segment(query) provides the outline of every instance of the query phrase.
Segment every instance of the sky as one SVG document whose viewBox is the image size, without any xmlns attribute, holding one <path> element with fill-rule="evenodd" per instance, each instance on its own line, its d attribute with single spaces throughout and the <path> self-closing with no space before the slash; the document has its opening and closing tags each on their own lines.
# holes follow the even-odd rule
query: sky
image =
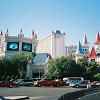
<svg viewBox="0 0 100 100">
<path fill-rule="evenodd" d="M 86 34 L 88 41 L 92 46 L 94 42 L 97 32 L 100 31 L 100 0 L 0 0 L 0 30 L 2 30 L 4 34 L 5 33 L 8 27 L 9 33 L 11 35 L 17 35 L 20 31 L 21 27 L 23 29 L 23 33 L 24 33 L 26 37 L 31 37 L 31 33 L 33 29 L 37 34 L 38 40 L 42 38 L 46 35 L 52 32 L 53 29 L 54 33 L 56 30 L 60 30 L 63 34 L 64 31 L 66 34 L 66 45 L 77 45 L 79 40 L 82 41 L 84 35 Z"/>
</svg>

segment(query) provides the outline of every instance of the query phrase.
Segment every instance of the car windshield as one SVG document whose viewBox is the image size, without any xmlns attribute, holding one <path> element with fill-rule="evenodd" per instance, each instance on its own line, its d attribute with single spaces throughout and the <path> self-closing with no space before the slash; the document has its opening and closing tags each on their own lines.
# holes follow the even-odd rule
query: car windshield
<svg viewBox="0 0 100 100">
<path fill-rule="evenodd" d="M 76 83 L 80 81 L 81 80 L 72 80 L 71 83 Z"/>
</svg>

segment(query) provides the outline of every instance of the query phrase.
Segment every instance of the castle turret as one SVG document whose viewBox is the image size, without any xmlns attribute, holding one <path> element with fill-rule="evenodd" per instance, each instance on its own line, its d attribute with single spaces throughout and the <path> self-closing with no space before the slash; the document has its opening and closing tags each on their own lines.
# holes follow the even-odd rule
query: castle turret
<svg viewBox="0 0 100 100">
<path fill-rule="evenodd" d="M 35 54 L 36 53 L 37 41 L 37 36 L 35 32 L 34 31 L 33 29 L 32 34 L 32 44 L 35 44 L 33 45 L 32 46 L 32 50 Z"/>
<path fill-rule="evenodd" d="M 23 34 L 22 28 L 21 27 L 20 34 Z"/>
<path fill-rule="evenodd" d="M 1 30 L 0 37 L 0 44 L 1 44 L 3 36 L 3 32 Z"/>
<path fill-rule="evenodd" d="M 19 32 L 18 36 L 20 39 L 24 38 L 24 34 L 22 29 L 21 27 L 20 34 Z"/>
<path fill-rule="evenodd" d="M 95 44 L 96 44 L 100 43 L 100 38 L 99 31 L 96 36 Z"/>
<path fill-rule="evenodd" d="M 100 38 L 99 31 L 96 36 L 96 41 L 95 39 L 94 47 L 96 51 L 96 54 L 100 54 Z"/>
<path fill-rule="evenodd" d="M 8 27 L 6 32 L 7 34 L 8 32 Z"/>
<path fill-rule="evenodd" d="M 97 57 L 96 52 L 94 47 L 93 46 L 89 55 L 90 62 L 91 61 L 96 61 L 97 59 Z"/>
<path fill-rule="evenodd" d="M 84 35 L 83 42 L 82 43 L 82 47 L 85 58 L 86 57 L 90 56 L 89 55 L 89 43 L 88 43 L 86 35 Z"/>
<path fill-rule="evenodd" d="M 78 55 L 82 55 L 83 53 L 82 46 L 80 42 L 81 41 L 79 41 L 76 52 L 75 54 Z"/>
<path fill-rule="evenodd" d="M 2 37 L 3 33 L 1 29 L 1 34 L 0 34 Z"/>
<path fill-rule="evenodd" d="M 79 41 L 75 55 L 76 59 L 76 63 L 78 59 L 83 58 L 84 54 L 83 56 L 83 51 L 82 46 L 80 42 L 81 41 Z"/>
<path fill-rule="evenodd" d="M 33 29 L 32 34 L 32 38 L 34 38 L 35 34 Z"/>
<path fill-rule="evenodd" d="M 7 29 L 5 35 L 10 35 L 8 34 L 9 32 L 7 27 Z"/>
</svg>

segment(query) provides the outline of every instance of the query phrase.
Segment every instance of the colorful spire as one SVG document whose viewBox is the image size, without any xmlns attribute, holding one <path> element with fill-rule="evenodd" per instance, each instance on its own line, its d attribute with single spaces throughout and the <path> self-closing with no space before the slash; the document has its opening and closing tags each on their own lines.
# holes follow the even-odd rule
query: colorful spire
<svg viewBox="0 0 100 100">
<path fill-rule="evenodd" d="M 83 40 L 83 45 L 86 44 L 88 44 L 87 38 L 85 33 Z"/>
<path fill-rule="evenodd" d="M 1 35 L 3 35 L 2 29 L 1 31 Z"/>
<path fill-rule="evenodd" d="M 8 27 L 6 32 L 7 34 L 8 32 Z"/>
<path fill-rule="evenodd" d="M 20 34 L 22 34 L 23 33 L 22 29 L 21 27 Z"/>
<path fill-rule="evenodd" d="M 89 56 L 91 58 L 96 58 L 96 52 L 94 47 L 93 46 Z"/>
<path fill-rule="evenodd" d="M 65 35 L 67 33 L 64 32 L 63 34 Z"/>
<path fill-rule="evenodd" d="M 35 32 L 34 34 L 34 29 L 32 32 L 32 36 L 34 36 Z"/>
<path fill-rule="evenodd" d="M 96 36 L 96 40 L 95 43 L 99 43 L 100 41 L 99 31 Z"/>
<path fill-rule="evenodd" d="M 79 41 L 76 52 L 76 54 L 83 54 L 82 46 L 81 45 L 80 41 Z"/>
</svg>

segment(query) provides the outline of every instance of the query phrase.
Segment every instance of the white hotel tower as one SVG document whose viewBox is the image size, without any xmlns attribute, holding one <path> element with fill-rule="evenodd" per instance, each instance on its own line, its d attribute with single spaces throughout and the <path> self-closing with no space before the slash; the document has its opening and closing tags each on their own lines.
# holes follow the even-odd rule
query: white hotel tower
<svg viewBox="0 0 100 100">
<path fill-rule="evenodd" d="M 65 36 L 66 34 L 65 33 L 61 33 L 60 30 L 56 30 L 55 34 L 54 32 L 53 32 L 41 40 L 39 42 L 38 40 L 37 53 L 46 53 L 50 54 L 52 58 L 54 58 L 64 56 L 66 55 L 65 50 Z"/>
</svg>

